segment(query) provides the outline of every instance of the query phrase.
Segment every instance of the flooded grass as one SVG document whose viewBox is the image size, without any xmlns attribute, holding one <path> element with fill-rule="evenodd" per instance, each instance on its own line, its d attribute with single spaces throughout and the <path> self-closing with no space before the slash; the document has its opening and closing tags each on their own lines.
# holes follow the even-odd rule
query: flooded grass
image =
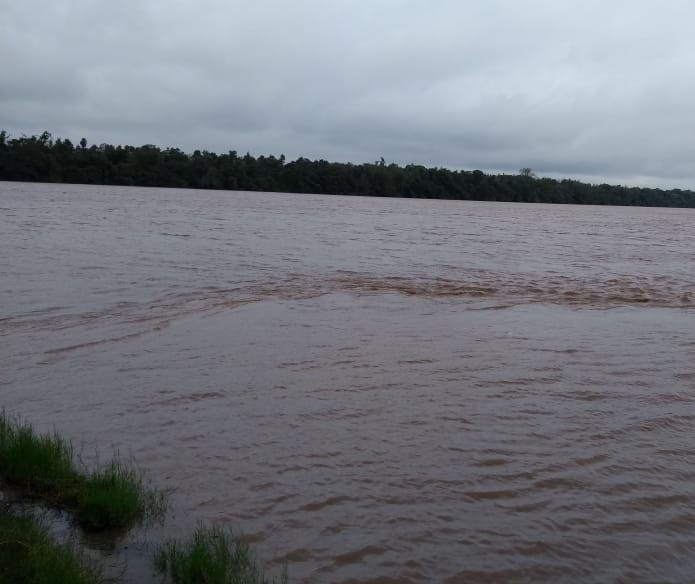
<svg viewBox="0 0 695 584">
<path fill-rule="evenodd" d="M 95 564 L 83 556 L 77 547 L 70 543 L 57 543 L 53 541 L 40 521 L 28 515 L 16 515 L 0 509 L 0 583 L 47 584 L 97 584 L 105 581 L 102 574 Z"/>
<path fill-rule="evenodd" d="M 74 465 L 72 446 L 56 434 L 37 436 L 29 425 L 12 422 L 4 412 L 0 416 L 0 473 L 7 481 L 40 497 L 50 499 L 62 493 L 72 492 L 80 477 Z"/>
<path fill-rule="evenodd" d="M 16 488 L 22 496 L 67 510 L 83 529 L 92 530 L 126 529 L 148 518 L 161 517 L 166 509 L 164 495 L 146 486 L 140 473 L 130 465 L 122 463 L 117 456 L 107 465 L 99 466 L 96 471 L 85 472 L 75 461 L 72 445 L 57 434 L 38 435 L 29 424 L 11 420 L 3 411 L 0 415 L 0 478 Z M 12 513 L 9 508 L 0 510 L 0 583 L 75 584 L 104 582 L 103 574 L 81 554 L 77 545 L 53 541 L 41 521 L 26 513 Z M 158 548 L 154 558 L 155 564 L 163 579 L 174 584 L 272 584 L 276 579 L 268 579 L 258 565 L 253 550 L 244 540 L 221 528 L 200 525 L 186 542 L 170 540 Z M 287 576 L 284 570 L 279 583 L 286 584 Z"/>
<path fill-rule="evenodd" d="M 114 528 L 123 529 L 136 524 L 142 520 L 162 516 L 166 506 L 164 495 L 148 487 L 138 471 L 115 458 L 106 466 L 94 472 L 81 484 L 76 512 L 78 522 L 85 528 L 94 530 Z"/>
<path fill-rule="evenodd" d="M 125 529 L 146 519 L 162 516 L 166 503 L 162 494 L 148 488 L 139 472 L 116 457 L 108 464 L 92 472 L 85 472 L 75 464 L 72 445 L 57 434 L 38 436 L 30 425 L 11 420 L 4 412 L 0 416 L 0 476 L 30 497 L 40 499 L 50 505 L 65 508 L 73 513 L 77 521 L 83 528 L 92 530 L 113 529 Z"/>
<path fill-rule="evenodd" d="M 268 580 L 257 565 L 254 553 L 247 543 L 224 529 L 199 525 L 191 539 L 183 543 L 176 540 L 172 540 L 163 545 L 156 553 L 155 562 L 159 571 L 166 575 L 172 584 L 190 584 L 204 582 L 211 584 L 274 584 L 274 579 Z M 288 578 L 284 570 L 280 582 L 285 584 Z"/>
</svg>

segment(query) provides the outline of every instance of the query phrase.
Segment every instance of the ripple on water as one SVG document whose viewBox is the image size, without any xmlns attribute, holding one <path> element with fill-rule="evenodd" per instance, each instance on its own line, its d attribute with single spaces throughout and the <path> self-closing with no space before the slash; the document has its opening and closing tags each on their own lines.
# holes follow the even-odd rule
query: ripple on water
<svg viewBox="0 0 695 584">
<path fill-rule="evenodd" d="M 287 563 L 293 582 L 687 582 L 695 572 L 694 453 L 693 295 L 692 212 L 679 210 L 597 208 L 106 188 L 0 184 L 0 223 L 6 259 L 0 281 L 0 351 L 3 406 L 49 431 L 58 428 L 77 444 L 120 447 L 144 463 L 157 486 L 176 487 L 167 532 L 185 533 L 201 518 L 240 529 L 274 567 Z"/>
</svg>

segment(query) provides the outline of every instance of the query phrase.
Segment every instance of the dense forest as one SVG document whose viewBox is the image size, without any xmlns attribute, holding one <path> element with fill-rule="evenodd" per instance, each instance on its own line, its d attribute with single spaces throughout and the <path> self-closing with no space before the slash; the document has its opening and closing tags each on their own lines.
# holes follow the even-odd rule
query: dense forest
<svg viewBox="0 0 695 584">
<path fill-rule="evenodd" d="M 606 184 L 594 185 L 572 180 L 538 179 L 530 169 L 521 169 L 518 174 L 486 174 L 480 170 L 464 171 L 413 165 L 401 166 L 380 161 L 364 164 L 339 163 L 301 158 L 287 163 L 285 157 L 240 155 L 235 150 L 222 154 L 196 150 L 191 155 L 176 148 L 162 149 L 153 145 L 134 146 L 89 145 L 83 137 L 77 146 L 67 139 L 54 139 L 48 131 L 38 136 L 13 137 L 0 130 L 0 180 L 196 188 L 430 198 L 497 201 L 682 207 L 695 207 L 695 191 L 677 189 L 631 188 Z"/>
</svg>

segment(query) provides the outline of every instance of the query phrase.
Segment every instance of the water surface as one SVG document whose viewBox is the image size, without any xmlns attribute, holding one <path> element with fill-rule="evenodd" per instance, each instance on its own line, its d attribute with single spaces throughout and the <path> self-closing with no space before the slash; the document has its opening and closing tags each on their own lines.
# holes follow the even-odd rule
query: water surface
<svg viewBox="0 0 695 584">
<path fill-rule="evenodd" d="M 272 570 L 286 562 L 294 582 L 685 582 L 695 573 L 695 239 L 693 210 L 564 206 L 130 188 L 0 183 L 0 405 L 47 430 L 56 428 L 83 448 L 85 459 L 115 447 L 135 457 L 159 487 L 175 489 L 166 526 L 133 534 L 117 548 L 144 549 L 143 541 L 166 534 L 185 535 L 200 519 L 231 526 L 247 534 Z M 140 578 L 132 563 L 125 577 Z"/>
</svg>

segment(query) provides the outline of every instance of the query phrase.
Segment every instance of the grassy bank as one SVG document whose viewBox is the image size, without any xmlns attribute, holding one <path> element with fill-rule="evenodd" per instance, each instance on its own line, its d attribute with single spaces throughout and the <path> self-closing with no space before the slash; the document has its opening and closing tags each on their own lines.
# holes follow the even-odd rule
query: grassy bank
<svg viewBox="0 0 695 584">
<path fill-rule="evenodd" d="M 76 463 L 71 444 L 57 434 L 38 435 L 30 425 L 11 419 L 2 411 L 0 415 L 0 479 L 15 488 L 23 498 L 35 499 L 49 505 L 67 510 L 81 527 L 89 530 L 126 529 L 146 519 L 161 516 L 166 508 L 162 494 L 148 488 L 139 472 L 115 458 L 108 464 L 89 472 Z M 42 524 L 30 515 L 12 512 L 11 506 L 0 506 L 0 583 L 59 584 L 78 584 L 104 582 L 101 572 L 81 554 L 78 547 L 53 541 Z M 163 580 L 175 584 L 270 584 L 276 581 L 266 578 L 257 564 L 253 551 L 245 541 L 220 528 L 200 525 L 189 541 L 181 542 L 172 539 L 157 549 L 154 560 Z M 280 583 L 288 582 L 284 572 Z"/>
<path fill-rule="evenodd" d="M 98 584 L 104 581 L 101 572 L 92 562 L 85 558 L 75 546 L 69 543 L 56 543 L 50 537 L 41 522 L 27 515 L 16 515 L 0 508 L 0 583 L 47 584 Z"/>
<path fill-rule="evenodd" d="M 248 544 L 228 531 L 215 527 L 208 527 L 200 525 L 196 530 L 190 540 L 183 543 L 173 540 L 168 542 L 158 550 L 155 556 L 155 563 L 160 572 L 167 575 L 172 584 L 193 584 L 203 582 L 210 584 L 270 584 L 276 582 L 266 578 L 256 562 L 254 554 Z M 287 574 L 283 573 L 281 583 L 287 583 Z"/>
<path fill-rule="evenodd" d="M 109 463 L 89 473 L 75 463 L 71 444 L 56 434 L 39 436 L 30 425 L 12 420 L 3 412 L 0 416 L 0 477 L 30 497 L 39 499 L 50 505 L 68 509 L 83 528 L 92 530 L 113 529 L 125 529 L 147 519 L 162 515 L 165 505 L 163 495 L 148 488 L 140 474 L 132 466 L 125 464 L 116 457 Z"/>
</svg>

